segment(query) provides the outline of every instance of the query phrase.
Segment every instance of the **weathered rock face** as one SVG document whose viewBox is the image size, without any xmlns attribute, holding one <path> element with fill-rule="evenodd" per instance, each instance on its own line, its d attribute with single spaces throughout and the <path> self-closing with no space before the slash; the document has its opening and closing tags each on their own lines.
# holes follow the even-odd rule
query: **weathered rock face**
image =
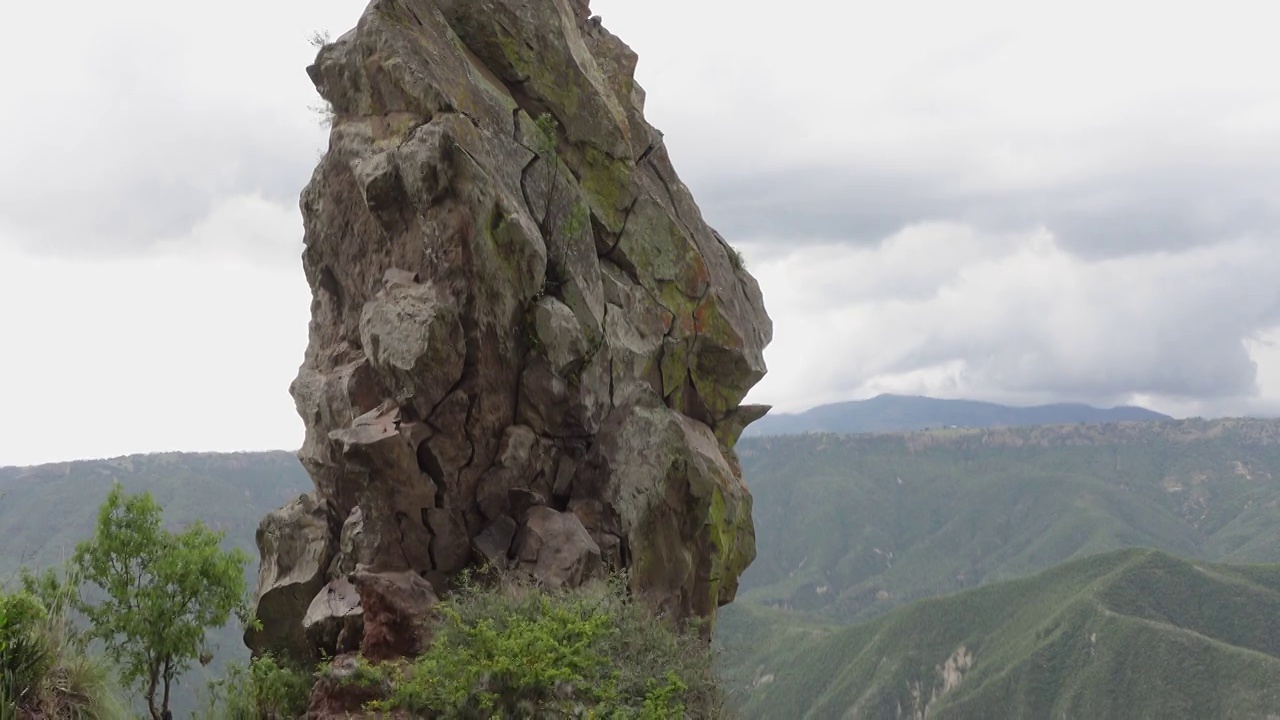
<svg viewBox="0 0 1280 720">
<path fill-rule="evenodd" d="M 732 449 L 742 428 L 765 411 L 740 402 L 766 371 L 762 353 L 773 332 L 757 285 L 726 241 L 707 225 L 672 167 L 660 135 L 643 117 L 644 94 L 633 78 L 637 56 L 589 14 L 586 0 L 373 0 L 354 29 L 323 49 L 308 73 L 335 111 L 329 147 L 303 194 L 306 274 L 313 293 L 310 344 L 292 391 L 308 432 L 300 456 L 316 483 L 315 495 L 267 520 L 258 613 L 267 628 L 247 638 L 255 649 L 296 649 L 351 640 L 360 610 L 352 597 L 378 587 L 400 588 L 428 607 L 459 570 L 486 562 L 526 572 L 552 585 L 574 584 L 606 569 L 630 569 L 634 589 L 678 617 L 708 616 L 734 596 L 738 576 L 755 555 L 750 501 Z M 304 533 L 291 545 L 274 538 L 295 525 Z M 415 591 L 408 575 L 427 581 Z"/>
</svg>

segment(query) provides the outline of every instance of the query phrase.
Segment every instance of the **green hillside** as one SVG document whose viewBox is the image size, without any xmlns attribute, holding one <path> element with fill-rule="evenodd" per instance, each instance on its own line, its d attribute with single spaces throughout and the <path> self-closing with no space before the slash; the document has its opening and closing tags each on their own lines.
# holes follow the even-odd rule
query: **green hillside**
<svg viewBox="0 0 1280 720">
<path fill-rule="evenodd" d="M 1234 563 L 1280 562 L 1280 420 L 1187 421 L 970 430 L 960 429 L 873 436 L 813 435 L 746 439 L 737 447 L 754 500 L 758 556 L 743 578 L 740 600 L 802 611 L 842 623 L 871 619 L 907 602 L 1028 575 L 1076 558 L 1124 547 L 1154 547 L 1183 557 Z"/>
<path fill-rule="evenodd" d="M 759 702 L 761 689 L 788 687 L 777 675 L 788 653 L 807 653 L 837 637 L 860 642 L 844 625 L 878 618 L 908 603 L 1033 574 L 1065 562 L 1124 547 L 1151 547 L 1197 561 L 1243 563 L 1280 562 L 1280 421 L 1222 420 L 980 430 L 957 429 L 873 436 L 816 435 L 747 439 L 738 445 L 745 475 L 754 495 L 758 558 L 745 575 L 738 601 L 721 612 L 717 636 L 726 649 L 722 665 L 735 685 L 735 697 Z M 198 519 L 227 532 L 227 543 L 256 555 L 252 537 L 262 515 L 309 488 L 310 481 L 291 453 L 164 454 L 0 470 L 0 582 L 19 567 L 58 564 L 92 530 L 97 508 L 116 479 L 130 491 L 151 490 L 174 527 Z M 218 661 L 194 675 L 181 690 L 189 695 L 228 658 L 245 655 L 235 628 L 217 633 Z M 814 697 L 835 692 L 815 674 Z M 1184 591 L 1171 584 L 1167 594 L 1176 598 Z"/>
<path fill-rule="evenodd" d="M 792 633 L 794 642 L 757 647 L 728 677 L 745 718 L 994 718 L 1264 718 L 1280 711 L 1280 566 L 1233 567 L 1184 561 L 1154 550 L 1129 549 L 1076 561 L 1033 577 L 912 604 L 864 625 L 810 633 L 793 627 L 771 631 Z"/>
<path fill-rule="evenodd" d="M 128 493 L 149 491 L 164 509 L 166 522 L 177 528 L 198 519 L 214 529 L 226 531 L 228 546 L 241 548 L 256 558 L 255 531 L 264 514 L 313 487 L 309 478 L 292 452 L 266 452 L 262 453 L 168 453 L 130 456 L 105 460 L 78 461 L 21 468 L 0 467 L 0 538 L 5 538 L 0 558 L 0 579 L 6 578 L 20 566 L 45 567 L 60 564 L 80 541 L 92 534 L 98 510 L 113 482 L 120 482 Z"/>
</svg>

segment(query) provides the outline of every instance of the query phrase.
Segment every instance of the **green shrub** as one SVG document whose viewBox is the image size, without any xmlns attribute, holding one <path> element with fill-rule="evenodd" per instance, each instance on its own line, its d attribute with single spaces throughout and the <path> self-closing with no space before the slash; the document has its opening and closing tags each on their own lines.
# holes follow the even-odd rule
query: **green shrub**
<svg viewBox="0 0 1280 720">
<path fill-rule="evenodd" d="M 306 710 L 312 683 L 312 674 L 289 664 L 280 662 L 268 654 L 253 658 L 248 667 L 236 663 L 228 664 L 224 678 L 209 683 L 207 705 L 203 716 L 209 720 L 282 720 L 301 716 Z"/>
<path fill-rule="evenodd" d="M 102 720 L 128 717 L 116 690 L 109 667 L 100 659 L 89 653 L 84 638 L 69 619 L 69 597 L 74 588 L 60 581 L 53 573 L 37 576 L 23 573 L 24 591 L 0 597 L 0 720 L 10 717 L 39 717 Z"/>
<path fill-rule="evenodd" d="M 38 693 L 40 683 L 50 664 L 49 653 L 38 632 L 47 615 L 45 608 L 34 596 L 25 591 L 12 594 L 0 596 L 0 678 L 1 692 L 8 697 L 11 703 L 26 704 Z"/>
<path fill-rule="evenodd" d="M 386 698 L 370 704 L 370 710 L 403 710 L 426 717 L 497 718 L 560 716 L 653 719 L 678 717 L 712 718 L 722 715 L 723 699 L 711 673 L 712 650 L 693 630 L 679 631 L 663 618 L 656 618 L 644 604 L 627 599 L 624 582 L 596 583 L 571 591 L 546 592 L 524 583 L 507 580 L 490 589 L 466 587 L 439 606 L 436 636 L 427 652 L 412 662 L 378 668 L 392 689 Z"/>
</svg>

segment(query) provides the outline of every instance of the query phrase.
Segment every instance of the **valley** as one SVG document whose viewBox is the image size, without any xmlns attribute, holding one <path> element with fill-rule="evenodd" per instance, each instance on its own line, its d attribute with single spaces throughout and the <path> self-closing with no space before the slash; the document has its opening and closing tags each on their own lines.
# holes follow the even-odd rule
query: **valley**
<svg viewBox="0 0 1280 720">
<path fill-rule="evenodd" d="M 729 700 L 744 717 L 775 718 L 783 708 L 802 708 L 804 717 L 990 717 L 995 708 L 1010 707 L 1021 717 L 1247 717 L 1276 706 L 1280 675 L 1280 641 L 1271 635 L 1280 597 L 1280 539 L 1280 420 L 1171 421 L 935 430 L 863 435 L 811 434 L 743 439 L 737 449 L 754 500 L 757 558 L 744 575 L 736 602 L 720 610 L 716 639 Z M 162 454 L 0 470 L 0 532 L 6 540 L 0 559 L 0 577 L 13 578 L 19 566 L 56 566 L 92 528 L 97 508 L 112 482 L 153 493 L 175 528 L 197 519 L 226 532 L 226 544 L 256 555 L 254 532 L 262 515 L 310 488 L 310 481 L 292 453 Z M 180 688 L 182 709 L 194 707 L 199 690 L 230 659 L 245 658 L 237 626 L 215 634 L 216 662 L 191 674 Z"/>
</svg>

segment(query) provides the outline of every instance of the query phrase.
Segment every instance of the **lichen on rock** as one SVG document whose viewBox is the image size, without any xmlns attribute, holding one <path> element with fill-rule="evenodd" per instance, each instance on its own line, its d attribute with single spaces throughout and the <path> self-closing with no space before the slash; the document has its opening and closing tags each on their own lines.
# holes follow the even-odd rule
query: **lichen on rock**
<svg viewBox="0 0 1280 720">
<path fill-rule="evenodd" d="M 301 199 L 305 230 L 304 266 L 312 294 L 309 346 L 291 390 L 307 430 L 299 456 L 315 482 L 315 491 L 265 520 L 258 539 L 263 554 L 256 611 L 263 627 L 246 635 L 251 648 L 314 657 L 362 645 L 378 656 L 412 651 L 425 635 L 400 648 L 389 640 L 418 621 L 466 568 L 490 564 L 562 587 L 611 570 L 627 570 L 635 594 L 678 619 L 710 617 L 735 595 L 738 577 L 755 556 L 750 498 L 732 448 L 743 428 L 766 409 L 740 403 L 765 372 L 763 352 L 773 333 L 757 284 L 702 215 L 644 114 L 644 93 L 634 80 L 636 55 L 591 16 L 586 0 L 373 0 L 353 30 L 321 49 L 308 74 L 334 111 L 329 145 Z"/>
</svg>

